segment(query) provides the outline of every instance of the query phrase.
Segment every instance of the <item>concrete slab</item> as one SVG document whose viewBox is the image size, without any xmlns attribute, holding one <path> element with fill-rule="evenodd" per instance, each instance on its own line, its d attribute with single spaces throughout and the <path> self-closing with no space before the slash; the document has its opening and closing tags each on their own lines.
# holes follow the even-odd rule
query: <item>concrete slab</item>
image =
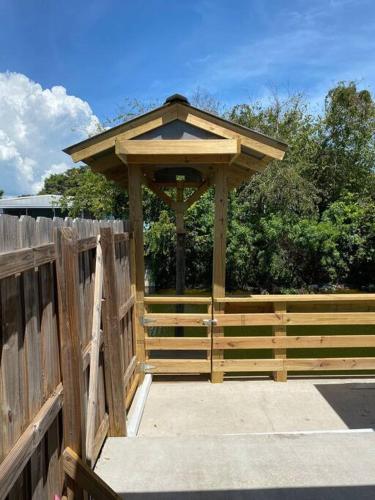
<svg viewBox="0 0 375 500">
<path fill-rule="evenodd" d="M 107 438 L 95 471 L 116 491 L 127 499 L 183 499 L 198 499 L 313 500 L 373 500 L 375 496 L 375 433 L 353 432 L 339 433 L 281 434 L 258 435 L 156 437 L 140 438 Z"/>
<path fill-rule="evenodd" d="M 375 378 L 329 379 L 312 379 L 291 379 L 286 383 L 276 383 L 270 380 L 243 380 L 233 381 L 227 380 L 222 384 L 212 384 L 206 381 L 153 382 L 150 391 L 138 435 L 145 437 L 232 434 L 262 432 L 290 432 L 312 430 L 333 430 L 363 428 L 375 428 Z"/>
</svg>

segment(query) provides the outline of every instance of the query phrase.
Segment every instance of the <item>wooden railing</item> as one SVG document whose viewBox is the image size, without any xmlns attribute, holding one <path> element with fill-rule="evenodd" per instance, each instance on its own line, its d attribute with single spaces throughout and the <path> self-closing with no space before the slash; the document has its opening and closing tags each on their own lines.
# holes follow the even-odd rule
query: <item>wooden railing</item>
<svg viewBox="0 0 375 500">
<path fill-rule="evenodd" d="M 210 297 L 167 297 L 160 296 L 156 297 L 145 297 L 145 307 L 144 324 L 146 332 L 145 342 L 147 369 L 153 373 L 168 374 L 211 373 L 211 354 L 212 338 L 210 321 L 212 302 Z M 149 329 L 162 328 L 177 327 L 204 327 L 205 337 L 186 336 L 182 337 L 150 336 Z M 178 305 L 183 304 L 189 306 L 201 306 L 207 312 L 197 313 L 187 313 L 149 312 L 152 306 Z M 201 359 L 180 357 L 182 351 L 202 351 Z M 176 351 L 173 358 L 156 358 L 152 355 L 152 351 L 162 351 L 166 353 Z"/>
<path fill-rule="evenodd" d="M 148 361 L 152 373 L 205 373 L 209 372 L 238 373 L 271 372 L 277 381 L 285 381 L 289 372 L 375 370 L 375 342 L 375 331 L 368 326 L 375 325 L 375 294 L 322 294 L 318 295 L 256 295 L 249 297 L 220 297 L 213 300 L 207 297 L 146 297 L 145 304 L 206 304 L 208 313 L 191 313 L 149 312 L 145 314 L 144 321 L 146 328 L 159 327 L 197 327 L 210 323 L 207 329 L 207 338 L 150 337 L 146 336 L 146 349 L 161 351 L 175 350 L 179 354 L 183 351 L 206 351 L 211 357 L 211 368 L 207 360 L 185 359 L 183 354 L 172 359 L 155 359 L 149 356 Z M 337 355 L 337 349 L 352 349 L 363 348 L 366 355 Z M 303 355 L 288 355 L 289 349 L 298 349 Z M 326 348 L 332 355 L 321 356 L 318 350 Z M 269 355 L 258 357 L 257 352 L 269 349 Z M 215 303 L 220 304 L 220 313 L 213 313 Z M 243 352 L 241 356 L 233 357 L 235 351 Z M 328 327 L 334 327 L 335 331 L 329 330 Z"/>
</svg>

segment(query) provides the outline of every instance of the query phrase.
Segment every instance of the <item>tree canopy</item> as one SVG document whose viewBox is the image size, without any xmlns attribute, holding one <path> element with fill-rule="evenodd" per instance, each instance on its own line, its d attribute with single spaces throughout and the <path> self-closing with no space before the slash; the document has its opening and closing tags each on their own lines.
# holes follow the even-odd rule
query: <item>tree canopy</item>
<svg viewBox="0 0 375 500">
<path fill-rule="evenodd" d="M 290 146 L 283 161 L 272 162 L 263 173 L 257 174 L 230 194 L 228 227 L 227 266 L 227 284 L 229 289 L 264 290 L 279 292 L 305 289 L 310 290 L 341 285 L 368 289 L 375 285 L 375 105 L 371 93 L 366 90 L 359 90 L 354 82 L 342 82 L 327 92 L 322 113 L 311 113 L 309 104 L 301 94 L 281 99 L 276 94 L 269 103 L 242 103 L 226 109 L 214 99 L 199 90 L 194 97 L 197 105 L 240 124 L 286 141 Z M 53 175 L 46 179 L 43 193 L 63 194 L 63 202 L 73 217 L 84 211 L 99 218 L 111 215 L 118 217 L 127 217 L 127 194 L 100 175 L 92 173 L 87 167 L 71 169 L 64 174 Z M 175 270 L 175 226 L 174 213 L 158 198 L 145 188 L 144 199 L 145 229 L 145 245 L 148 267 L 158 287 L 174 287 Z M 210 287 L 211 273 L 213 217 L 213 191 L 211 188 L 186 214 L 187 241 L 186 256 L 186 279 L 188 287 Z M 129 100 L 127 110 L 122 113 L 120 120 L 128 119 L 150 107 L 133 101 L 130 107 Z"/>
</svg>

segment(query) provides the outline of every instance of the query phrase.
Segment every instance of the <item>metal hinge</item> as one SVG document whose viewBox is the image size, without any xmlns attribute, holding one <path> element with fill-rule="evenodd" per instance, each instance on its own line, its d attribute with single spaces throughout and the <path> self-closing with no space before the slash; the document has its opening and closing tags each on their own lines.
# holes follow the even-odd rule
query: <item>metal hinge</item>
<svg viewBox="0 0 375 500">
<path fill-rule="evenodd" d="M 136 372 L 137 371 L 139 373 L 152 373 L 152 371 L 155 367 L 156 366 L 145 363 L 138 363 Z"/>
<path fill-rule="evenodd" d="M 203 321 L 203 325 L 208 327 L 211 326 L 216 326 L 217 324 L 217 319 L 204 319 Z"/>
<path fill-rule="evenodd" d="M 143 316 L 140 319 L 140 321 L 143 327 L 144 326 L 150 324 L 154 322 L 155 322 L 155 320 L 150 318 L 147 318 Z"/>
</svg>

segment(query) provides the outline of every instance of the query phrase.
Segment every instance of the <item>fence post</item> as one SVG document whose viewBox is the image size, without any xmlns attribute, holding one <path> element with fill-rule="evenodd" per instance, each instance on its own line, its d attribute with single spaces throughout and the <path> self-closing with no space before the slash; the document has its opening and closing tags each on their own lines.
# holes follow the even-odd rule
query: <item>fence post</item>
<svg viewBox="0 0 375 500">
<path fill-rule="evenodd" d="M 126 436 L 126 422 L 125 391 L 123 379 L 122 361 L 121 358 L 122 354 L 120 334 L 119 307 L 116 279 L 117 280 L 115 265 L 115 251 L 114 238 L 112 228 L 108 227 L 101 227 L 100 232 L 103 260 L 103 290 L 104 300 L 102 309 L 103 311 L 103 329 L 104 351 L 105 375 L 106 392 L 109 409 L 109 436 Z"/>
<path fill-rule="evenodd" d="M 84 387 L 82 363 L 82 353 L 80 335 L 81 330 L 80 311 L 78 256 L 77 234 L 72 228 L 65 227 L 55 229 L 56 265 L 59 313 L 61 368 L 64 392 L 63 415 L 64 441 L 64 447 L 70 447 L 85 461 L 85 426 L 84 403 Z M 82 492 L 75 484 L 68 484 L 68 498 L 83 498 Z"/>
<path fill-rule="evenodd" d="M 279 316 L 279 315 L 283 317 L 286 312 L 286 302 L 274 302 L 274 313 Z M 287 382 L 287 370 L 282 370 L 273 372 L 273 377 L 275 381 L 280 382 Z M 286 326 L 282 325 L 277 325 L 272 327 L 273 332 L 273 336 L 286 336 L 287 332 Z M 286 348 L 275 348 L 273 351 L 273 355 L 274 359 L 282 360 L 286 359 Z"/>
</svg>

